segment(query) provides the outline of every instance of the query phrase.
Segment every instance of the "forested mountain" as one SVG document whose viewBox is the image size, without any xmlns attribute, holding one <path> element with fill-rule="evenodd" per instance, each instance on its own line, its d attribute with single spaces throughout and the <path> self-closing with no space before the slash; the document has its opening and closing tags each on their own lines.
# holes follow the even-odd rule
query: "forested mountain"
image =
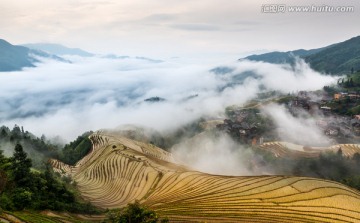
<svg viewBox="0 0 360 223">
<path fill-rule="evenodd" d="M 348 73 L 352 71 L 356 71 L 360 70 L 360 35 L 344 42 L 333 45 L 322 50 L 314 54 L 304 57 L 306 62 L 310 64 L 312 68 L 318 71 L 335 74 Z"/>
<path fill-rule="evenodd" d="M 243 59 L 255 61 L 260 61 L 277 64 L 292 64 L 295 62 L 295 58 L 298 57 L 302 58 L 315 70 L 322 72 L 333 74 L 347 74 L 353 71 L 360 70 L 360 35 L 343 42 L 330 45 L 319 49 L 303 50 L 303 49 L 285 52 L 272 52 L 264 54 L 256 55 L 251 55 Z"/>
<path fill-rule="evenodd" d="M 282 52 L 277 52 L 279 51 L 256 55 L 251 55 L 245 58 L 246 59 L 256 61 L 260 61 L 277 64 L 282 64 L 286 63 L 293 64 L 295 61 L 295 57 L 306 57 L 306 56 L 314 54 L 323 50 L 323 48 L 319 48 L 321 49 L 317 49 L 307 50 L 301 49 L 292 51 Z"/>
</svg>

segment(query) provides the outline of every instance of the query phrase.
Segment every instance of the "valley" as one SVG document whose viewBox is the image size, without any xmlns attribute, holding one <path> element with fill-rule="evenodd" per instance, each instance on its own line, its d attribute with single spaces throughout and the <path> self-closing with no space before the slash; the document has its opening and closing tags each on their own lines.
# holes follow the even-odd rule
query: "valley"
<svg viewBox="0 0 360 223">
<path fill-rule="evenodd" d="M 345 8 L 353 10 L 346 12 L 290 12 L 291 5 L 228 0 L 225 5 L 211 1 L 141 1 L 48 1 L 31 0 L 16 4 L 9 0 L 2 0 L 0 18 L 2 36 L 0 40 L 0 223 L 70 223 L 245 222 L 360 223 L 360 30 L 356 24 L 360 4 L 344 0 L 342 7 L 334 5 L 326 9 Z M 299 0 L 294 0 L 291 4 L 299 4 L 298 8 L 308 8 Z M 281 13 L 263 9 L 284 9 Z"/>
</svg>

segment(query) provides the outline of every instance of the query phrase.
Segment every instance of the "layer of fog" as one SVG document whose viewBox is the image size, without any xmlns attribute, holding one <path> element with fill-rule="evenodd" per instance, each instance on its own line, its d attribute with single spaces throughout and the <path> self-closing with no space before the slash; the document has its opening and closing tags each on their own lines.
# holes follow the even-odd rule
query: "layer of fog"
<svg viewBox="0 0 360 223">
<path fill-rule="evenodd" d="M 311 117 L 304 112 L 304 114 L 295 116 L 288 111 L 285 107 L 276 104 L 272 104 L 265 107 L 261 110 L 273 120 L 277 127 L 275 130 L 282 141 L 289 142 L 301 145 L 310 146 L 327 146 L 331 144 L 331 142 L 329 138 L 325 136 L 324 132 L 316 123 L 315 117 Z"/>
<path fill-rule="evenodd" d="M 202 116 L 221 117 L 226 106 L 234 104 L 242 104 L 255 97 L 262 90 L 276 90 L 286 93 L 301 90 L 315 90 L 334 82 L 334 78 L 320 74 L 310 69 L 307 64 L 299 61 L 294 68 L 282 65 L 276 65 L 258 62 L 243 61 L 224 64 L 194 64 L 174 59 L 168 62 L 154 63 L 145 60 L 133 59 L 81 58 L 70 58 L 73 63 L 69 64 L 52 61 L 44 61 L 35 68 L 29 68 L 19 72 L 0 73 L 0 123 L 11 127 L 17 124 L 38 135 L 55 136 L 59 135 L 67 140 L 71 140 L 85 131 L 106 128 L 112 128 L 125 124 L 138 124 L 151 127 L 161 132 L 171 131 Z M 166 98 L 166 102 L 156 103 L 145 103 L 144 99 L 156 96 Z M 229 68 L 226 73 L 210 72 L 215 66 L 224 66 Z"/>
<path fill-rule="evenodd" d="M 250 171 L 249 164 L 252 156 L 254 155 L 249 148 L 247 149 L 231 139 L 228 135 L 223 134 L 215 136 L 211 133 L 207 132 L 198 135 L 190 139 L 185 140 L 178 144 L 172 147 L 171 151 L 179 162 L 200 171 L 207 173 L 223 175 L 254 175 L 254 172 Z"/>
</svg>

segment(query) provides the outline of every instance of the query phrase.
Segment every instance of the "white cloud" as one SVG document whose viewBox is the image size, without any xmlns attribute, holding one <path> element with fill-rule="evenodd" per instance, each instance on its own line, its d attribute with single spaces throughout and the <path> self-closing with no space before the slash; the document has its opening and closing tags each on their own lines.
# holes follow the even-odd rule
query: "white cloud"
<svg viewBox="0 0 360 223">
<path fill-rule="evenodd" d="M 217 0 L 175 1 L 156 0 L 152 1 L 143 0 L 101 1 L 74 1 L 54 0 L 50 1 L 38 0 L 16 1 L 2 0 L 0 7 L 0 32 L 3 38 L 15 43 L 44 42 L 56 42 L 71 46 L 80 47 L 98 53 L 112 52 L 120 54 L 132 55 L 143 55 L 155 57 L 190 56 L 196 54 L 207 55 L 231 54 L 232 59 L 245 51 L 264 49 L 290 50 L 301 48 L 318 48 L 359 35 L 360 29 L 353 21 L 359 21 L 358 9 L 360 5 L 359 1 L 347 0 L 341 1 L 341 5 L 355 6 L 355 13 L 261 13 L 261 6 L 270 2 L 248 0 L 244 1 L 234 0 L 228 0 L 224 3 Z M 281 0 L 275 4 L 298 5 L 302 6 L 311 5 L 340 5 L 322 0 L 312 1 L 294 0 L 290 2 Z M 333 27 L 337 27 L 335 33 Z"/>
<path fill-rule="evenodd" d="M 29 68 L 19 72 L 0 73 L 0 119 L 1 123 L 11 127 L 15 124 L 22 125 L 36 134 L 59 135 L 69 140 L 87 130 L 95 130 L 103 128 L 112 128 L 124 124 L 139 124 L 151 127 L 161 131 L 173 130 L 180 125 L 188 123 L 204 115 L 216 117 L 221 116 L 226 106 L 234 104 L 241 104 L 255 97 L 261 85 L 270 90 L 278 90 L 286 93 L 304 89 L 309 90 L 315 90 L 334 81 L 332 77 L 322 75 L 311 70 L 305 64 L 299 63 L 296 72 L 281 66 L 247 61 L 232 63 L 225 65 L 235 68 L 231 73 L 220 75 L 208 71 L 214 67 L 213 63 L 200 65 L 173 61 L 160 63 L 152 63 L 148 61 L 136 59 L 127 59 L 117 60 L 101 58 L 79 58 L 71 64 L 47 61 L 35 68 Z M 156 96 L 166 98 L 166 102 L 158 103 L 145 103 L 144 99 Z M 257 75 L 257 80 L 251 77 L 243 78 L 246 71 L 250 71 Z M 199 96 L 188 100 L 184 100 L 191 95 Z M 239 78 L 245 79 L 238 82 Z"/>
<path fill-rule="evenodd" d="M 323 131 L 320 127 L 316 125 L 316 121 L 311 117 L 306 117 L 298 116 L 300 117 L 295 117 L 286 110 L 283 106 L 272 104 L 263 108 L 263 111 L 272 118 L 277 126 L 276 130 L 278 134 L 282 141 L 295 143 L 300 145 L 313 146 L 327 146 L 331 143 L 330 139 L 325 136 Z"/>
<path fill-rule="evenodd" d="M 204 133 L 187 140 L 183 140 L 181 143 L 174 146 L 171 151 L 179 162 L 196 170 L 212 174 L 231 175 L 241 176 L 254 174 L 249 169 L 249 161 L 253 154 L 250 149 L 246 149 L 235 142 L 227 135 L 220 135 L 216 136 L 209 133 Z"/>
</svg>

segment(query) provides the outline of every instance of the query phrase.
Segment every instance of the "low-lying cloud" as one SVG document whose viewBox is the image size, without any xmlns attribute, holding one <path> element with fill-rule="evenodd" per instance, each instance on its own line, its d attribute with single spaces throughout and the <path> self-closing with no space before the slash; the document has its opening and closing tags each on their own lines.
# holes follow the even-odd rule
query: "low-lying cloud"
<svg viewBox="0 0 360 223">
<path fill-rule="evenodd" d="M 334 82 L 334 78 L 320 74 L 310 69 L 307 64 L 299 61 L 294 69 L 286 66 L 247 61 L 235 62 L 223 65 L 230 68 L 227 73 L 218 73 L 209 71 L 220 64 L 200 64 L 184 63 L 177 59 L 160 63 L 130 58 L 120 59 L 72 57 L 72 64 L 50 61 L 44 61 L 35 68 L 28 68 L 19 72 L 0 72 L 0 123 L 11 127 L 15 124 L 20 125 L 32 132 L 39 135 L 44 133 L 48 136 L 54 136 L 59 135 L 67 140 L 71 140 L 85 131 L 106 128 L 112 128 L 125 124 L 138 124 L 151 127 L 161 132 L 173 130 L 202 116 L 218 117 L 222 115 L 225 107 L 234 104 L 242 104 L 255 97 L 261 90 L 276 90 L 286 93 L 301 90 L 314 90 Z M 167 100 L 156 103 L 147 103 L 143 100 L 156 96 Z"/>
<path fill-rule="evenodd" d="M 295 143 L 300 145 L 313 146 L 327 146 L 331 144 L 330 139 L 326 137 L 323 130 L 316 124 L 316 120 L 311 117 L 305 117 L 301 116 L 295 117 L 283 106 L 272 104 L 267 106 L 262 109 L 266 114 L 272 118 L 277 127 L 276 131 L 279 137 L 282 141 Z"/>
<path fill-rule="evenodd" d="M 215 136 L 210 132 L 200 134 L 190 139 L 182 141 L 181 143 L 174 146 L 171 151 L 180 162 L 197 170 L 207 173 L 225 175 L 253 175 L 254 173 L 250 170 L 249 161 L 253 154 L 251 150 L 245 148 L 234 141 L 227 135 L 223 134 Z"/>
</svg>

